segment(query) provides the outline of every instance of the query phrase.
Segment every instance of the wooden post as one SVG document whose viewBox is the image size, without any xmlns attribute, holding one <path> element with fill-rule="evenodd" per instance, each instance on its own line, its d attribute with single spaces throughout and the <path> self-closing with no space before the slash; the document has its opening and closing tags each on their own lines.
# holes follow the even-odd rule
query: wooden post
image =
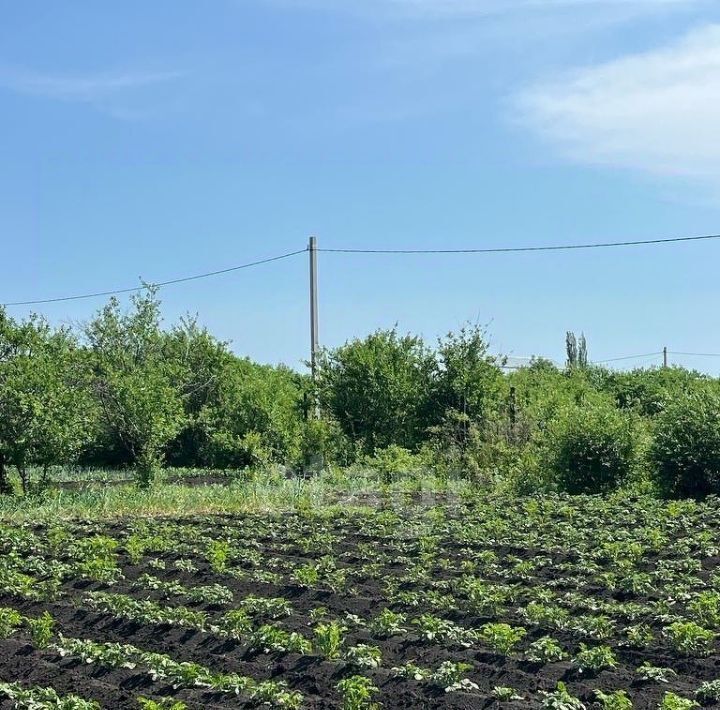
<svg viewBox="0 0 720 710">
<path fill-rule="evenodd" d="M 310 278 L 310 318 L 311 356 L 310 360 L 312 381 L 314 386 L 316 381 L 317 359 L 319 351 L 319 328 L 318 305 L 318 282 L 317 259 L 317 237 L 311 236 L 308 243 Z M 319 418 L 319 410 L 316 397 L 312 407 L 312 414 L 315 418 Z"/>
</svg>

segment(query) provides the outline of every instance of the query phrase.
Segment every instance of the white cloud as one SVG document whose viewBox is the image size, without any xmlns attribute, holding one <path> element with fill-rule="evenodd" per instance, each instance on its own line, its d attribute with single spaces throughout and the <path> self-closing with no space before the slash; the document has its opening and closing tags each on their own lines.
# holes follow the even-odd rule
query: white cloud
<svg viewBox="0 0 720 710">
<path fill-rule="evenodd" d="M 20 93 L 70 101 L 92 102 L 125 91 L 139 88 L 179 78 L 180 74 L 176 72 L 157 72 L 102 74 L 83 76 L 53 75 L 34 72 L 23 69 L 0 67 L 0 86 Z"/>
<path fill-rule="evenodd" d="M 400 15 L 437 18 L 442 17 L 489 17 L 514 14 L 527 11 L 592 10 L 605 7 L 634 12 L 687 7 L 704 3 L 707 0 L 340 0 L 269 0 L 274 3 L 292 7 L 310 7 L 374 14 L 380 11 L 389 11 Z"/>
<path fill-rule="evenodd" d="M 384 0 L 384 2 L 396 7 L 417 12 L 436 15 L 489 15 L 506 14 L 536 10 L 585 9 L 605 6 L 630 7 L 652 9 L 693 5 L 698 0 Z"/>
<path fill-rule="evenodd" d="M 720 170 L 720 25 L 714 24 L 695 29 L 671 45 L 649 52 L 630 55 L 599 65 L 578 70 L 564 77 L 536 85 L 522 92 L 513 103 L 521 121 L 552 142 L 574 161 L 623 167 L 658 175 L 679 175 L 710 178 L 717 183 Z"/>
</svg>

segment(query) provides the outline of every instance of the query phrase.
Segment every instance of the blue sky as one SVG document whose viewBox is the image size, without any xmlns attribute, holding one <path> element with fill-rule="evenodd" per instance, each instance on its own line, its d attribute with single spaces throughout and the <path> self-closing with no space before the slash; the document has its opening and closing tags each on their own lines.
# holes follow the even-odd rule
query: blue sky
<svg viewBox="0 0 720 710">
<path fill-rule="evenodd" d="M 701 0 L 179 0 L 57 3 L 1 0 L 0 45 L 0 303 L 124 287 L 212 270 L 302 248 L 312 233 L 324 247 L 411 248 L 466 248 L 641 239 L 720 232 L 720 6 Z M 585 331 L 593 360 L 661 350 L 720 353 L 718 321 L 720 242 L 550 254 L 465 256 L 370 256 L 320 255 L 321 341 L 330 346 L 382 326 L 420 333 L 430 340 L 469 321 L 486 323 L 495 351 L 518 356 L 540 354 L 562 360 L 565 330 Z M 263 361 L 300 365 L 308 350 L 307 263 L 303 255 L 274 264 L 162 291 L 168 322 L 189 311 L 238 351 Z M 102 305 L 102 299 L 38 307 L 55 323 L 83 321 Z M 679 357 L 675 361 L 718 373 L 720 359 Z M 25 316 L 30 309 L 11 308 L 12 315 Z"/>
</svg>

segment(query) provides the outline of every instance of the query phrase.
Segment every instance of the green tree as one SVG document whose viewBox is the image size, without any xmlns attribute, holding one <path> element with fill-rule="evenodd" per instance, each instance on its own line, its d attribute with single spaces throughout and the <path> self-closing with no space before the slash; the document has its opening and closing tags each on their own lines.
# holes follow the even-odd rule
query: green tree
<svg viewBox="0 0 720 710">
<path fill-rule="evenodd" d="M 65 328 L 54 331 L 41 319 L 34 317 L 23 323 L 16 323 L 0 310 L 0 492 L 10 492 L 5 465 L 14 465 L 19 473 L 24 493 L 29 489 L 29 469 L 34 466 L 42 467 L 44 481 L 50 465 L 71 463 L 89 439 L 92 419 L 92 402 L 89 394 L 87 360 L 70 333 Z"/>
<path fill-rule="evenodd" d="M 667 405 L 681 397 L 689 391 L 694 391 L 706 387 L 711 378 L 697 372 L 678 367 L 640 369 L 624 372 L 596 369 L 603 374 L 598 385 L 614 398 L 618 407 L 625 409 L 634 409 L 644 416 L 653 417 L 663 412 Z"/>
<path fill-rule="evenodd" d="M 224 364 L 216 395 L 201 412 L 199 419 L 205 440 L 204 455 L 208 464 L 224 468 L 240 468 L 267 464 L 272 462 L 289 463 L 299 458 L 302 447 L 302 396 L 303 390 L 301 378 L 287 368 L 261 365 L 231 355 Z"/>
<path fill-rule="evenodd" d="M 579 340 L 573 332 L 569 331 L 566 334 L 566 344 L 567 368 L 586 368 L 588 364 L 587 342 L 585 336 L 581 333 Z"/>
<path fill-rule="evenodd" d="M 133 310 L 123 313 L 117 300 L 113 298 L 85 328 L 85 334 L 93 359 L 93 389 L 99 403 L 103 424 L 107 432 L 111 433 L 125 450 L 136 468 L 138 485 L 149 486 L 164 461 L 164 450 L 169 441 L 177 434 L 183 423 L 182 395 L 178 386 L 181 376 L 181 368 L 175 360 L 167 356 L 166 339 L 160 328 L 159 304 L 154 289 L 149 289 L 133 298 Z"/>
<path fill-rule="evenodd" d="M 439 341 L 436 355 L 438 364 L 432 393 L 431 420 L 442 423 L 444 429 L 453 431 L 452 439 L 459 448 L 464 448 L 469 440 L 471 428 L 476 427 L 482 432 L 489 421 L 495 417 L 499 409 L 501 395 L 506 389 L 506 383 L 496 357 L 490 355 L 484 330 L 476 326 L 466 326 L 457 333 L 450 333 Z"/>
<path fill-rule="evenodd" d="M 222 405 L 222 393 L 230 375 L 231 366 L 235 356 L 229 351 L 227 343 L 217 340 L 204 328 L 199 326 L 196 318 L 185 317 L 165 335 L 164 346 L 165 357 L 177 366 L 176 385 L 182 396 L 184 419 L 182 427 L 168 446 L 167 457 L 169 465 L 192 467 L 212 465 L 207 456 L 209 415 Z"/>
<path fill-rule="evenodd" d="M 353 340 L 338 348 L 322 352 L 319 359 L 318 376 L 318 390 L 321 407 L 337 421 L 345 434 L 353 441 L 360 443 L 367 453 L 395 444 L 411 450 L 417 447 L 430 423 L 429 412 L 436 362 L 433 354 L 420 338 L 408 335 L 399 337 L 396 329 L 378 331 L 362 339 Z"/>
</svg>

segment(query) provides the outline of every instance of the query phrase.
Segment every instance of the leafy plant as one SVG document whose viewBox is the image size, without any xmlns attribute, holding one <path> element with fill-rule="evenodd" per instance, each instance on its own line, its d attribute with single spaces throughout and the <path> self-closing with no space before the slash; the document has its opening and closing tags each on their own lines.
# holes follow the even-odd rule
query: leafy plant
<svg viewBox="0 0 720 710">
<path fill-rule="evenodd" d="M 347 662 L 359 668 L 372 669 L 380 667 L 382 660 L 382 654 L 379 647 L 365 644 L 357 644 L 346 651 L 345 658 Z"/>
<path fill-rule="evenodd" d="M 666 627 L 664 632 L 673 646 L 684 655 L 693 656 L 704 656 L 710 653 L 715 634 L 711 631 L 691 621 L 677 621 Z"/>
<path fill-rule="evenodd" d="M 643 680 L 664 683 L 669 683 L 671 678 L 677 675 L 673 669 L 667 668 L 657 667 L 646 661 L 641 666 L 637 668 L 637 673 Z"/>
<path fill-rule="evenodd" d="M 525 699 L 525 698 L 517 693 L 514 688 L 505 686 L 495 686 L 492 691 L 492 696 L 501 702 L 521 701 Z"/>
<path fill-rule="evenodd" d="M 385 609 L 371 622 L 370 629 L 382 637 L 387 637 L 404 634 L 407 630 L 402 626 L 407 622 L 407 617 L 403 614 L 391 611 L 390 609 Z"/>
<path fill-rule="evenodd" d="M 263 704 L 268 704 L 284 708 L 288 710 L 296 710 L 301 707 L 303 700 L 303 696 L 297 691 L 289 691 L 284 682 L 268 680 L 258 684 L 252 689 L 251 698 L 256 702 Z"/>
<path fill-rule="evenodd" d="M 343 710 L 370 710 L 378 706 L 372 702 L 373 695 L 378 692 L 378 688 L 374 686 L 371 680 L 361 675 L 355 675 L 340 681 L 336 686 L 336 690 L 342 695 L 342 706 Z"/>
<path fill-rule="evenodd" d="M 36 648 L 46 648 L 50 643 L 53 637 L 55 622 L 49 612 L 45 611 L 42 615 L 34 619 L 30 618 L 26 618 L 26 622 L 30 631 L 32 641 Z"/>
<path fill-rule="evenodd" d="M 250 648 L 261 650 L 265 653 L 278 652 L 294 652 L 304 654 L 309 653 L 312 649 L 312 644 L 300 634 L 296 632 L 289 632 L 276 626 L 267 623 L 251 633 L 248 639 Z"/>
<path fill-rule="evenodd" d="M 15 708 L 20 708 L 32 710 L 44 708 L 56 708 L 60 710 L 100 710 L 100 705 L 94 701 L 89 701 L 75 695 L 60 696 L 53 688 L 35 686 L 28 689 L 17 683 L 0 682 L 0 697 L 8 697 L 13 703 Z"/>
<path fill-rule="evenodd" d="M 632 710 L 633 704 L 626 691 L 622 690 L 618 690 L 607 693 L 600 690 L 596 690 L 595 693 L 598 701 L 604 710 Z"/>
<path fill-rule="evenodd" d="M 314 587 L 319 583 L 320 575 L 318 568 L 315 564 L 309 562 L 308 564 L 297 567 L 292 575 L 295 582 L 301 586 L 306 587 Z"/>
<path fill-rule="evenodd" d="M 523 639 L 527 632 L 523 627 L 513 627 L 505 623 L 490 623 L 484 625 L 481 629 L 478 637 L 496 651 L 504 655 L 509 655 L 518 643 Z"/>
<path fill-rule="evenodd" d="M 548 636 L 544 636 L 531 643 L 526 651 L 525 656 L 529 661 L 536 663 L 549 663 L 561 661 L 567 659 L 567 654 L 559 643 L 553 638 Z"/>
<path fill-rule="evenodd" d="M 688 610 L 699 623 L 715 628 L 720 627 L 720 593 L 713 591 L 706 591 L 701 593 L 688 604 Z"/>
<path fill-rule="evenodd" d="M 318 624 L 314 629 L 314 637 L 316 646 L 328 660 L 334 660 L 338 658 L 340 654 L 340 649 L 344 640 L 344 634 L 348 629 L 338 621 L 334 620 L 330 622 Z"/>
<path fill-rule="evenodd" d="M 434 684 L 442 688 L 447 692 L 463 689 L 467 686 L 464 676 L 468 671 L 473 670 L 470 664 L 462 662 L 445 661 L 430 675 L 430 681 Z"/>
<path fill-rule="evenodd" d="M 564 682 L 560 681 L 557 684 L 556 690 L 552 691 L 539 691 L 543 697 L 541 707 L 546 710 L 585 710 L 586 706 L 575 696 L 570 693 Z"/>
<path fill-rule="evenodd" d="M 425 680 L 431 677 L 432 671 L 428 669 L 420 667 L 411 661 L 407 661 L 403 666 L 394 667 L 389 671 L 392 675 L 416 681 L 420 681 Z"/>
<path fill-rule="evenodd" d="M 175 700 L 170 698 L 164 698 L 157 700 L 149 699 L 141 696 L 136 699 L 140 707 L 144 710 L 187 710 L 187 706 L 184 702 Z"/>
<path fill-rule="evenodd" d="M 617 661 L 612 649 L 608 646 L 589 647 L 581 643 L 581 649 L 572 661 L 580 673 L 586 673 L 594 674 L 609 668 L 613 668 L 617 665 Z"/>
<path fill-rule="evenodd" d="M 22 615 L 14 609 L 5 607 L 1 607 L 0 610 L 0 639 L 5 639 L 12 635 L 18 627 L 20 627 L 23 621 Z"/>
<path fill-rule="evenodd" d="M 704 681 L 695 693 L 697 699 L 703 702 L 720 702 L 720 680 L 716 680 L 712 681 Z"/>
<path fill-rule="evenodd" d="M 690 709 L 698 706 L 698 703 L 691 699 L 687 699 L 677 695 L 677 694 L 670 692 L 666 692 L 659 706 L 660 710 L 690 710 Z"/>
<path fill-rule="evenodd" d="M 273 619 L 277 619 L 291 615 L 293 610 L 290 602 L 283 598 L 265 598 L 252 595 L 247 597 L 240 602 L 240 607 L 252 616 L 264 616 Z"/>
<path fill-rule="evenodd" d="M 211 540 L 208 545 L 207 554 L 207 559 L 213 571 L 217 573 L 224 573 L 227 569 L 227 565 L 230 554 L 230 546 L 227 541 L 219 540 Z"/>
</svg>

